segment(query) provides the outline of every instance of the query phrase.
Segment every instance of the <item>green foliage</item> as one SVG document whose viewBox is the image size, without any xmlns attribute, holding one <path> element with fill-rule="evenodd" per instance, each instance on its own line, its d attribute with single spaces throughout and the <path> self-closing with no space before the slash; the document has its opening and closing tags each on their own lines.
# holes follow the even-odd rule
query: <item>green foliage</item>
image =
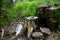
<svg viewBox="0 0 60 40">
<path fill-rule="evenodd" d="M 20 12 L 21 12 L 23 17 L 32 15 L 33 17 L 36 13 L 36 7 L 41 6 L 39 5 L 43 2 L 45 2 L 52 5 L 56 2 L 58 1 L 56 0 L 24 0 L 26 1 L 22 0 L 18 0 L 18 1 L 14 7 L 16 10 L 20 10 Z M 20 2 L 19 3 L 19 1 L 20 1 Z"/>
<path fill-rule="evenodd" d="M 14 6 L 9 9 L 8 7 L 7 9 L 8 3 L 9 5 L 9 0 L 5 0 L 1 1 L 4 3 L 2 3 L 3 7 L 2 6 L 3 10 L 6 10 L 1 12 L 5 12 L 3 13 L 4 14 L 0 13 L 5 17 L 0 17 L 0 23 L 4 24 L 5 23 L 16 17 L 18 13 L 19 10 L 20 14 L 23 14 L 21 15 L 22 17 L 29 16 L 35 16 L 36 14 L 36 7 L 40 6 L 41 3 L 44 2 L 48 3 L 53 5 L 54 3 L 60 1 L 58 0 L 24 0 L 26 1 L 22 0 L 18 0 L 14 5 Z M 58 21 L 59 19 L 60 21 L 59 17 L 60 19 L 60 12 L 56 14 L 55 15 Z M 60 7 L 59 6 L 59 8 L 60 8 Z M 4 15 L 5 15 L 6 16 L 4 16 Z"/>
<path fill-rule="evenodd" d="M 30 16 L 30 15 L 34 16 L 36 13 L 36 8 L 39 4 L 39 3 L 35 1 L 31 2 L 27 1 L 29 2 L 25 2 L 17 3 L 16 4 L 14 7 L 14 10 L 15 8 L 18 12 L 19 9 L 22 14 L 22 16 L 26 17 L 24 16 Z"/>
<path fill-rule="evenodd" d="M 10 4 L 9 0 L 1 0 L 1 7 L 2 5 L 0 12 L 0 24 L 3 24 L 10 21 L 10 18 L 11 20 L 14 15 L 15 15 L 13 10 L 8 8 L 9 4 L 8 6 L 9 2 Z"/>
</svg>

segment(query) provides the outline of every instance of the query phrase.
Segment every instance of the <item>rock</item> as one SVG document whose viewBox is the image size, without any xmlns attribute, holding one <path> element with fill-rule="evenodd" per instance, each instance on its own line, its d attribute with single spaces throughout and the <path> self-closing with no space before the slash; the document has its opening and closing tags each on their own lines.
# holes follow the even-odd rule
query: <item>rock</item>
<svg viewBox="0 0 60 40">
<path fill-rule="evenodd" d="M 49 28 L 44 28 L 40 27 L 41 32 L 44 33 L 48 34 L 49 36 L 51 33 L 51 32 Z"/>
<path fill-rule="evenodd" d="M 25 38 L 21 37 L 23 38 L 19 38 L 16 40 L 26 40 L 26 38 Z"/>
<path fill-rule="evenodd" d="M 50 36 L 48 36 L 46 40 L 60 40 L 60 37 L 58 33 L 54 32 L 52 32 Z"/>
<path fill-rule="evenodd" d="M 15 31 L 16 33 L 17 36 L 21 31 L 23 27 L 24 26 L 20 23 L 21 24 L 18 24 Z"/>
<path fill-rule="evenodd" d="M 52 6 L 49 8 L 47 9 L 52 11 L 54 10 L 57 10 L 57 8 L 53 6 Z"/>
<path fill-rule="evenodd" d="M 44 35 L 40 32 L 34 32 L 32 35 L 32 37 L 38 38 L 36 37 L 42 37 Z"/>
<path fill-rule="evenodd" d="M 49 7 L 49 4 L 45 3 L 41 3 L 41 7 Z"/>
</svg>

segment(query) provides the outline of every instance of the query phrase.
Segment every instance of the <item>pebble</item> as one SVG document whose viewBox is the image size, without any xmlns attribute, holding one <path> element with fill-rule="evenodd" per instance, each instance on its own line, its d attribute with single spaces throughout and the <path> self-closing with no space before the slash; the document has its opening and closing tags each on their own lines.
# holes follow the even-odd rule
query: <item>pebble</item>
<svg viewBox="0 0 60 40">
<path fill-rule="evenodd" d="M 31 35 L 36 38 L 36 37 L 40 37 L 44 35 L 40 32 L 35 32 Z"/>
<path fill-rule="evenodd" d="M 41 32 L 44 33 L 48 34 L 49 36 L 51 33 L 51 32 L 49 28 L 45 28 L 44 26 L 44 28 L 40 27 Z"/>
</svg>

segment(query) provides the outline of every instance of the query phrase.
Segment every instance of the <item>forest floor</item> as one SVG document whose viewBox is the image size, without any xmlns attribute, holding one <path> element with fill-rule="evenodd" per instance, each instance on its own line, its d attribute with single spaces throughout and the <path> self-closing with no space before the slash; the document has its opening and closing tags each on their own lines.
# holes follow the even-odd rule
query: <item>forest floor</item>
<svg viewBox="0 0 60 40">
<path fill-rule="evenodd" d="M 37 39 L 39 38 L 35 39 L 32 38 L 32 36 L 29 40 L 56 40 L 60 40 L 60 32 L 55 33 L 57 32 L 53 32 L 49 35 L 51 36 L 44 37 L 43 39 Z M 24 35 L 23 36 L 19 36 L 16 38 L 12 40 L 28 40 L 27 37 Z"/>
<path fill-rule="evenodd" d="M 41 39 L 36 38 L 38 39 L 33 39 L 31 36 L 30 39 L 28 39 L 26 35 L 22 35 L 22 36 L 19 35 L 13 39 L 7 38 L 9 39 L 2 39 L 4 40 L 60 40 L 60 32 L 58 33 L 52 32 L 50 35 L 50 36 L 45 37 Z M 0 40 L 1 40 L 1 39 L 0 38 Z"/>
<path fill-rule="evenodd" d="M 30 37 L 29 39 L 27 37 L 27 32 L 25 35 L 25 33 L 20 35 L 20 34 L 16 37 L 13 39 L 12 39 L 8 37 L 8 39 L 4 39 L 2 40 L 60 40 L 60 32 L 58 31 L 56 32 L 51 32 L 51 34 L 47 36 L 45 34 L 42 39 L 40 38 L 34 38 Z M 0 38 L 0 40 L 1 40 L 1 39 Z"/>
</svg>

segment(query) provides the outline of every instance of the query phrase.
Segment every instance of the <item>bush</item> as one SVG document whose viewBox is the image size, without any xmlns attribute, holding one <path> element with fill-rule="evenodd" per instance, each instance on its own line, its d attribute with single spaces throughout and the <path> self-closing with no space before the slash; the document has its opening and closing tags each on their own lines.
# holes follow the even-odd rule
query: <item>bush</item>
<svg viewBox="0 0 60 40">
<path fill-rule="evenodd" d="M 4 7 L 6 14 L 5 12 L 6 16 L 6 19 L 5 17 L 1 18 L 0 19 L 0 23 L 4 24 L 5 23 L 11 20 L 17 16 L 18 12 L 18 10 L 23 18 L 26 16 L 35 16 L 36 14 L 36 7 L 40 6 L 40 3 L 45 2 L 49 3 L 47 4 L 52 4 L 52 5 L 56 2 L 58 2 L 58 0 L 41 0 L 43 1 L 39 0 L 27 1 L 20 1 L 18 0 L 14 5 L 14 6 L 9 9 L 10 8 L 6 8 L 7 3 L 6 2 L 5 0 L 5 3 L 3 3 L 5 7 Z M 60 16 L 57 15 L 60 15 L 60 12 L 56 14 L 55 15 L 58 21 L 59 19 L 60 21 L 59 17 L 60 19 Z M 4 4 L 6 3 L 6 5 Z"/>
</svg>

